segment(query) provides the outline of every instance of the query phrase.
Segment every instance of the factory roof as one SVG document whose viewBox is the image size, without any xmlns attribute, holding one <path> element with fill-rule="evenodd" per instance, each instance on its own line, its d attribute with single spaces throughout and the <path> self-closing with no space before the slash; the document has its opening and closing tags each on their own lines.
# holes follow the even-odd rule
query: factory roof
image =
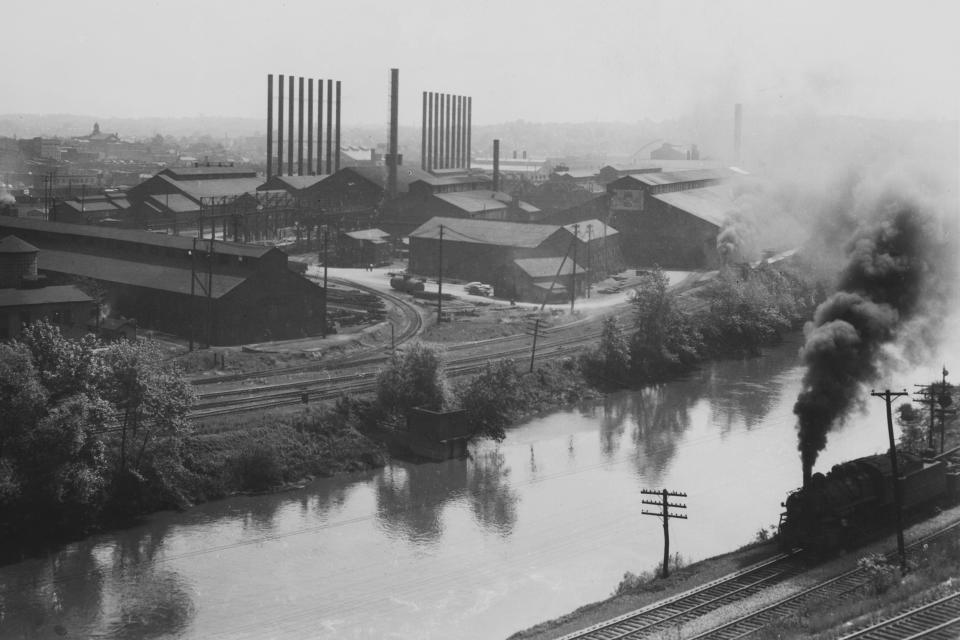
<svg viewBox="0 0 960 640">
<path fill-rule="evenodd" d="M 294 191 L 302 190 L 311 187 L 329 177 L 329 173 L 320 175 L 303 176 L 281 175 L 275 175 L 258 187 L 256 191 L 269 191 L 273 190 Z"/>
<path fill-rule="evenodd" d="M 579 224 L 579 238 L 584 241 L 588 240 L 588 227 L 590 228 L 589 233 L 591 238 L 595 240 L 599 238 L 609 237 L 615 234 L 620 233 L 614 228 L 607 225 L 599 219 L 588 219 L 577 223 L 565 225 L 564 226 L 571 234 L 575 234 L 574 226 Z"/>
<path fill-rule="evenodd" d="M 63 201 L 63 205 L 70 207 L 78 212 L 88 213 L 105 212 L 103 211 L 111 212 L 120 209 L 114 202 L 105 199 L 101 197 L 96 199 L 75 199 Z"/>
<path fill-rule="evenodd" d="M 681 171 L 665 172 L 655 172 L 635 174 L 630 174 L 632 178 L 638 181 L 651 186 L 708 180 L 713 180 L 727 178 L 731 176 L 730 172 L 721 168 L 719 169 L 697 169 Z"/>
<path fill-rule="evenodd" d="M 557 176 L 569 177 L 575 179 L 595 178 L 597 175 L 597 170 L 568 170 L 566 171 L 560 171 L 554 172 Z"/>
<path fill-rule="evenodd" d="M 735 208 L 733 201 L 726 189 L 708 187 L 653 195 L 652 197 L 665 203 L 682 210 L 719 227 L 723 225 L 728 217 L 730 211 Z"/>
<path fill-rule="evenodd" d="M 492 220 L 433 217 L 410 234 L 410 238 L 438 239 L 441 224 L 443 227 L 444 241 L 531 248 L 539 246 L 548 238 L 562 228 L 558 225 L 546 225 L 496 221 Z"/>
<path fill-rule="evenodd" d="M 569 275 L 573 273 L 574 263 L 572 259 L 565 259 L 559 256 L 554 257 L 546 257 L 520 258 L 513 261 L 520 269 L 533 278 L 554 277 L 558 275 Z M 582 273 L 586 270 L 582 265 L 576 264 L 576 273 Z"/>
<path fill-rule="evenodd" d="M 63 303 L 73 303 L 92 302 L 92 298 L 73 285 L 61 285 L 59 286 L 49 286 L 36 289 L 0 289 L 0 307 L 13 307 Z"/>
<path fill-rule="evenodd" d="M 193 238 L 185 236 L 177 236 L 130 229 L 117 229 L 99 226 L 53 222 L 26 218 L 0 217 L 0 232 L 5 231 L 22 230 L 46 233 L 52 235 L 91 237 L 116 240 L 133 244 L 142 244 L 167 247 L 176 249 L 189 250 L 193 248 Z M 258 258 L 275 248 L 228 242 L 216 242 L 216 253 Z"/>
<path fill-rule="evenodd" d="M 434 196 L 468 213 L 481 213 L 485 211 L 495 211 L 507 208 L 512 201 L 512 197 L 504 192 L 488 190 L 472 190 L 458 192 L 434 194 Z M 537 207 L 522 201 L 518 201 L 518 207 L 525 212 L 534 213 L 541 211 Z"/>
<path fill-rule="evenodd" d="M 196 211 L 200 211 L 200 206 L 197 202 L 182 194 L 176 192 L 171 194 L 160 194 L 151 196 L 147 199 L 153 204 L 167 210 L 177 213 Z"/>
<path fill-rule="evenodd" d="M 156 175 L 166 175 L 175 180 L 191 180 L 245 178 L 256 178 L 256 171 L 237 167 L 209 166 L 198 166 L 194 167 L 178 167 L 166 168 Z"/>
<path fill-rule="evenodd" d="M 39 249 L 17 237 L 13 234 L 0 239 L 0 253 L 7 254 L 16 254 L 37 253 Z"/>
<path fill-rule="evenodd" d="M 56 250 L 43 250 L 41 256 L 41 270 L 62 273 L 131 286 L 160 290 L 189 295 L 191 291 L 192 277 L 192 269 L 162 265 Z M 246 278 L 242 276 L 220 274 L 214 273 L 212 277 L 212 297 L 217 298 L 221 297 L 242 283 Z M 202 291 L 197 291 L 197 295 L 204 295 Z"/>
<path fill-rule="evenodd" d="M 499 173 L 534 173 L 546 171 L 545 165 L 541 164 L 506 165 L 501 163 L 498 168 Z M 494 170 L 493 165 L 480 162 L 471 164 L 473 168 L 489 172 Z"/>
<path fill-rule="evenodd" d="M 348 232 L 344 235 L 359 240 L 368 240 L 372 241 L 383 240 L 391 235 L 377 228 L 373 228 L 369 229 L 359 230 Z"/>
<path fill-rule="evenodd" d="M 191 180 L 175 179 L 163 174 L 158 174 L 157 177 L 166 181 L 175 188 L 182 191 L 188 196 L 198 201 L 205 197 L 220 197 L 237 196 L 247 193 L 255 193 L 262 183 L 262 179 L 255 177 L 228 177 L 213 179 L 195 179 Z"/>
</svg>

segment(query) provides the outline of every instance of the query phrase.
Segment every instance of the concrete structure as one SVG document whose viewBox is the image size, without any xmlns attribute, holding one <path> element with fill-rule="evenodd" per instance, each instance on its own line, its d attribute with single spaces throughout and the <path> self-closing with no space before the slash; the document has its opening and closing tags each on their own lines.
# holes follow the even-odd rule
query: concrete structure
<svg viewBox="0 0 960 640">
<path fill-rule="evenodd" d="M 104 302 L 111 314 L 137 319 L 139 325 L 213 344 L 227 344 L 300 337 L 321 332 L 320 321 L 324 290 L 289 268 L 286 254 L 275 248 L 209 241 L 138 231 L 12 218 L 0 218 L 0 235 L 15 233 L 40 249 L 40 271 L 56 284 L 69 284 L 78 277 L 94 281 L 104 290 Z"/>
<path fill-rule="evenodd" d="M 714 268 L 720 263 L 716 245 L 717 235 L 725 222 L 727 213 L 734 206 L 728 189 L 721 187 L 723 183 L 736 177 L 737 173 L 723 169 L 703 169 L 690 171 L 635 174 L 617 179 L 609 184 L 611 222 L 623 235 L 621 242 L 628 263 L 637 266 L 651 266 L 655 264 L 669 268 Z"/>
</svg>

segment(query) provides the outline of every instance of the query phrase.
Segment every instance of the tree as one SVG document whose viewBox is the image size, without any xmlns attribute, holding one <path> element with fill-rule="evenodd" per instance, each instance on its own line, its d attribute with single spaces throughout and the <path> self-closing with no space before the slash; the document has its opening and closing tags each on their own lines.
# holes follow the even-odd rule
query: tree
<svg viewBox="0 0 960 640">
<path fill-rule="evenodd" d="M 513 360 L 505 359 L 486 363 L 482 372 L 468 383 L 460 395 L 460 406 L 466 412 L 466 416 L 475 436 L 486 437 L 499 441 L 505 438 L 505 429 L 514 419 L 524 406 L 522 395 L 523 386 Z"/>
<path fill-rule="evenodd" d="M 17 439 L 43 416 L 46 410 L 47 392 L 40 382 L 38 371 L 34 365 L 29 352 L 22 343 L 0 344 L 0 459 L 4 457 L 5 447 L 8 443 Z"/>
<path fill-rule="evenodd" d="M 29 352 L 34 366 L 38 372 L 40 381 L 54 403 L 63 398 L 80 393 L 90 393 L 103 374 L 101 368 L 102 362 L 95 352 L 100 345 L 97 339 L 89 334 L 77 339 L 68 339 L 63 336 L 59 328 L 44 321 L 39 321 L 26 326 L 19 339 Z"/>
<path fill-rule="evenodd" d="M 642 381 L 673 374 L 690 366 L 698 360 L 702 345 L 702 336 L 694 324 L 677 308 L 674 294 L 668 290 L 669 280 L 660 268 L 656 267 L 653 271 L 645 273 L 634 290 L 631 300 L 634 310 L 635 331 L 630 347 L 632 370 Z"/>
<path fill-rule="evenodd" d="M 737 277 L 735 270 L 725 269 L 709 285 L 706 293 L 711 306 L 703 323 L 703 331 L 709 342 L 719 350 L 744 350 L 751 354 L 758 354 L 761 346 L 770 343 L 791 326 L 778 307 L 778 302 L 783 302 L 758 276 L 749 273 L 743 278 Z"/>
<path fill-rule="evenodd" d="M 377 398 L 382 409 L 389 414 L 402 414 L 414 407 L 422 407 L 434 410 L 441 410 L 448 404 L 449 394 L 439 353 L 435 350 L 420 343 L 416 343 L 404 351 L 396 353 L 391 357 L 388 367 L 379 374 L 377 381 Z"/>
</svg>

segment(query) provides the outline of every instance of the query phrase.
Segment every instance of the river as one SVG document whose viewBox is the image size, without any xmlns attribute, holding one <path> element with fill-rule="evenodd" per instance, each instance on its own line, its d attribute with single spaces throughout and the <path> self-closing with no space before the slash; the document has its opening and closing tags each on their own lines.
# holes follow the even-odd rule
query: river
<svg viewBox="0 0 960 640">
<path fill-rule="evenodd" d="M 759 358 L 709 364 L 683 380 L 637 392 L 626 392 L 539 417 L 511 430 L 503 443 L 479 443 L 468 460 L 416 465 L 397 461 L 378 471 L 319 480 L 301 490 L 259 497 L 240 497 L 201 505 L 185 512 L 156 514 L 135 528 L 94 536 L 48 555 L 0 568 L 0 637 L 5 638 L 388 638 L 495 639 L 610 595 L 625 571 L 652 570 L 662 557 L 661 520 L 641 514 L 642 489 L 666 488 L 686 493 L 687 520 L 671 520 L 671 548 L 689 562 L 725 552 L 752 540 L 758 530 L 777 523 L 784 494 L 802 480 L 791 409 L 803 374 L 796 358 L 799 336 Z M 884 403 L 868 397 L 863 410 L 834 432 L 816 467 L 822 471 L 841 460 L 886 450 Z M 896 377 L 891 383 L 898 389 L 931 379 Z"/>
</svg>

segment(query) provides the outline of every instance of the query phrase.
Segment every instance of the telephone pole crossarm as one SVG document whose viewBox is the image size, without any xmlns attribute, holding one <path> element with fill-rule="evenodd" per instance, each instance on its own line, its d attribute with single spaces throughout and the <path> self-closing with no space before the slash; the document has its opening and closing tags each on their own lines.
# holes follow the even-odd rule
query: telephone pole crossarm
<svg viewBox="0 0 960 640">
<path fill-rule="evenodd" d="M 658 490 L 641 489 L 642 495 L 659 496 L 659 500 L 653 500 L 641 499 L 642 504 L 660 507 L 659 512 L 642 510 L 642 514 L 654 516 L 662 518 L 662 523 L 664 535 L 664 554 L 662 568 L 662 577 L 666 579 L 669 575 L 669 522 L 670 518 L 687 519 L 685 514 L 671 512 L 669 508 L 680 509 L 687 509 L 686 504 L 669 502 L 669 498 L 688 497 L 686 493 L 670 491 L 666 489 Z"/>
</svg>

